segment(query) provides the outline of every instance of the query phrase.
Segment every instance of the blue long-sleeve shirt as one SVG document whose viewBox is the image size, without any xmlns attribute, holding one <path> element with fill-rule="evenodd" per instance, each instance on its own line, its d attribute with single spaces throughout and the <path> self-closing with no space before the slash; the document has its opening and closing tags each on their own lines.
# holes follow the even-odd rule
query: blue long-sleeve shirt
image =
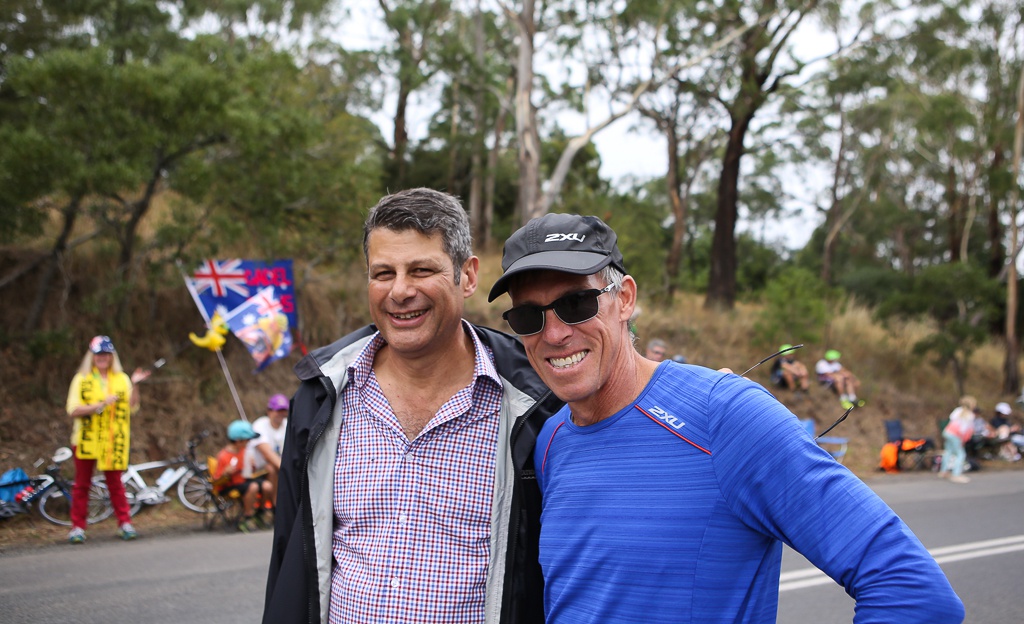
<svg viewBox="0 0 1024 624">
<path fill-rule="evenodd" d="M 843 586 L 856 601 L 855 623 L 963 622 L 964 608 L 940 568 L 904 522 L 854 475 L 816 445 L 796 417 L 760 386 L 737 376 L 666 361 L 633 405 L 593 425 L 580 428 L 571 422 L 567 407 L 546 423 L 536 445 L 535 462 L 543 499 L 540 557 L 545 579 L 545 608 L 548 624 L 585 623 L 776 622 L 782 542 L 790 545 Z"/>
</svg>

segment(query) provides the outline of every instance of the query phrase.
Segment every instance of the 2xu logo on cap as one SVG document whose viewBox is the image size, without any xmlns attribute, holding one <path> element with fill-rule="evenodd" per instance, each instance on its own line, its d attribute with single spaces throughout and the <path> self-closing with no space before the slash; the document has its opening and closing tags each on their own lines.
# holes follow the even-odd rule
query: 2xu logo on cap
<svg viewBox="0 0 1024 624">
<path fill-rule="evenodd" d="M 578 233 L 553 233 L 546 235 L 544 243 L 567 241 L 571 240 L 582 243 L 586 237 L 586 235 L 582 235 Z"/>
</svg>

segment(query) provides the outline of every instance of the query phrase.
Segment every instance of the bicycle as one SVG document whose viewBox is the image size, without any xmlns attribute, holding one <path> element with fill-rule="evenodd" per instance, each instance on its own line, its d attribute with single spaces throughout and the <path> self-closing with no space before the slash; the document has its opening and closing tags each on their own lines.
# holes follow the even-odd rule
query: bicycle
<svg viewBox="0 0 1024 624">
<path fill-rule="evenodd" d="M 71 526 L 72 483 L 62 476 L 61 464 L 72 457 L 73 453 L 69 447 L 60 447 L 54 454 L 44 473 L 12 484 L 24 486 L 13 503 L 3 503 L 4 510 L 0 516 L 7 517 L 19 513 L 28 513 L 34 504 L 43 518 L 54 524 L 65 526 Z M 113 513 L 106 484 L 93 482 L 90 488 L 87 512 L 87 523 L 93 524 L 104 520 Z M 38 468 L 44 460 L 40 459 L 33 465 Z"/>
<path fill-rule="evenodd" d="M 124 484 L 131 515 L 136 515 L 143 505 L 154 505 L 169 502 L 167 492 L 176 485 L 178 498 L 187 509 L 199 513 L 209 513 L 216 510 L 212 497 L 212 492 L 205 465 L 196 460 L 195 449 L 209 434 L 208 430 L 203 432 L 186 442 L 186 452 L 174 458 L 129 465 L 122 473 L 122 483 Z M 142 473 L 160 469 L 165 469 L 153 486 L 148 483 Z M 103 483 L 103 475 L 96 475 L 94 482 Z"/>
</svg>

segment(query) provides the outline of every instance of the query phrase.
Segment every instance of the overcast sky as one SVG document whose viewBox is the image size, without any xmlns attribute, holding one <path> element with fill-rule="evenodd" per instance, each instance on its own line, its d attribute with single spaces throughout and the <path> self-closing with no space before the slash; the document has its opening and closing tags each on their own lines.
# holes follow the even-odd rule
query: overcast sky
<svg viewBox="0 0 1024 624">
<path fill-rule="evenodd" d="M 600 175 L 619 187 L 624 178 L 648 179 L 663 176 L 667 165 L 666 143 L 652 128 L 645 131 L 630 131 L 636 117 L 628 116 L 617 121 L 594 136 L 593 141 L 601 157 Z M 814 188 L 807 188 L 807 181 L 816 186 L 827 176 L 812 175 L 786 182 L 788 195 L 807 198 L 788 205 L 797 216 L 753 225 L 740 223 L 739 229 L 754 229 L 757 236 L 769 242 L 780 241 L 789 249 L 797 249 L 805 245 L 820 218 L 805 208 L 814 192 Z M 379 47 L 389 37 L 377 18 L 381 12 L 377 0 L 349 0 L 346 4 L 350 11 L 349 18 L 338 22 L 336 40 L 348 49 Z M 412 95 L 407 120 L 409 135 L 414 140 L 426 136 L 431 116 L 436 112 L 438 97 L 429 87 Z M 805 21 L 801 35 L 792 39 L 801 42 L 801 49 L 807 50 L 806 58 L 820 56 L 827 40 L 809 21 Z M 370 115 L 389 142 L 393 134 L 394 93 L 389 93 L 379 110 Z M 578 134 L 585 129 L 583 117 L 565 114 L 558 117 L 558 122 L 570 135 Z M 545 71 L 541 64 L 535 69 L 539 73 Z"/>
</svg>

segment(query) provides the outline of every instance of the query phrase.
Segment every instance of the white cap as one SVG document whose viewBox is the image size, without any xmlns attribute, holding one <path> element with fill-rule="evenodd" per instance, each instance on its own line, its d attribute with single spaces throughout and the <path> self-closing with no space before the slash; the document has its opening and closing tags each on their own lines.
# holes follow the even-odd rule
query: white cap
<svg viewBox="0 0 1024 624">
<path fill-rule="evenodd" d="M 997 412 L 1006 415 L 1010 415 L 1012 412 L 1012 408 L 1008 403 L 1004 402 L 996 403 L 995 410 Z"/>
</svg>

